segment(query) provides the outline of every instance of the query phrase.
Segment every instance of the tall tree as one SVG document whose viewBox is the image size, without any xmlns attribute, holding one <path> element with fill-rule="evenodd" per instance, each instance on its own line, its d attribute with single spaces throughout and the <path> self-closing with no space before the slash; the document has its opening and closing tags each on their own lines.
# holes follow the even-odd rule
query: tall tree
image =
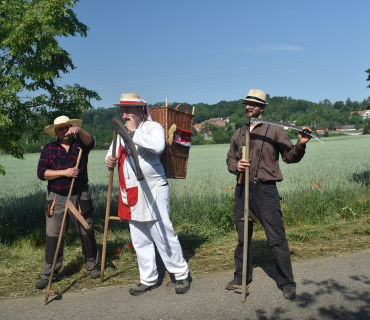
<svg viewBox="0 0 370 320">
<path fill-rule="evenodd" d="M 23 149 L 18 141 L 24 133 L 31 133 L 35 140 L 40 136 L 45 125 L 50 124 L 55 117 L 63 114 L 73 118 L 80 116 L 82 112 L 92 108 L 91 99 L 101 100 L 97 93 L 77 84 L 69 85 L 62 87 L 57 85 L 56 80 L 61 77 L 61 73 L 66 73 L 75 68 L 68 52 L 59 46 L 58 38 L 79 35 L 86 38 L 88 29 L 86 25 L 80 22 L 72 9 L 79 0 L 0 0 L 0 148 L 6 152 L 17 158 L 23 158 Z M 4 168 L 0 166 L 0 173 L 5 174 Z"/>
</svg>

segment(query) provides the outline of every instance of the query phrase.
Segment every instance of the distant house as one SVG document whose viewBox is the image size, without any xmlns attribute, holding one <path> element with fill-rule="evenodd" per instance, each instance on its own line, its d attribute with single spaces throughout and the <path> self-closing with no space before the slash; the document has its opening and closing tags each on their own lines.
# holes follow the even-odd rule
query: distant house
<svg viewBox="0 0 370 320">
<path fill-rule="evenodd" d="M 355 111 L 351 112 L 351 116 L 355 113 L 357 113 L 361 115 L 364 120 L 367 119 L 369 119 L 370 117 L 370 110 L 365 110 L 361 111 Z"/>
<path fill-rule="evenodd" d="M 344 125 L 343 124 L 342 129 L 341 131 L 344 132 L 352 132 L 356 131 L 355 125 Z"/>
<path fill-rule="evenodd" d="M 197 124 L 193 125 L 194 129 L 198 132 L 202 129 L 200 128 L 205 124 L 203 123 L 199 123 L 201 124 Z"/>
<path fill-rule="evenodd" d="M 226 120 L 224 120 L 221 118 L 211 118 L 199 124 L 197 124 L 193 125 L 194 129 L 198 132 L 200 131 L 202 126 L 203 126 L 205 122 L 209 122 L 215 125 L 224 127 L 229 121 L 229 117 L 227 117 Z"/>
<path fill-rule="evenodd" d="M 335 131 L 340 131 L 338 132 L 342 131 L 342 127 L 343 127 L 341 123 L 335 123 L 334 125 Z"/>
<path fill-rule="evenodd" d="M 222 121 L 222 118 L 210 118 L 208 121 L 214 124 L 218 123 L 218 122 Z"/>
</svg>

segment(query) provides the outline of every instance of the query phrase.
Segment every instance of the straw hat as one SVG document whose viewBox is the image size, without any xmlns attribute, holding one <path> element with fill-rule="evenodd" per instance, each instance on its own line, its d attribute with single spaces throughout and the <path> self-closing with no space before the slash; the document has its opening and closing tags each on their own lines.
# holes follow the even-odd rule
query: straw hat
<svg viewBox="0 0 370 320">
<path fill-rule="evenodd" d="M 117 106 L 146 106 L 147 104 L 147 102 L 141 99 L 139 95 L 135 93 L 124 93 L 121 95 L 120 102 L 121 103 L 115 104 L 113 105 Z"/>
<path fill-rule="evenodd" d="M 255 102 L 266 105 L 268 104 L 266 101 L 266 93 L 260 90 L 255 89 L 251 89 L 248 93 L 247 97 L 245 99 L 241 99 L 239 100 L 246 101 L 250 101 Z"/>
<path fill-rule="evenodd" d="M 75 127 L 81 127 L 83 119 L 70 119 L 66 116 L 59 116 L 54 120 L 54 124 L 52 125 L 50 125 L 44 128 L 44 132 L 52 136 L 57 136 L 55 132 L 55 128 L 60 125 L 63 124 L 70 124 Z"/>
</svg>

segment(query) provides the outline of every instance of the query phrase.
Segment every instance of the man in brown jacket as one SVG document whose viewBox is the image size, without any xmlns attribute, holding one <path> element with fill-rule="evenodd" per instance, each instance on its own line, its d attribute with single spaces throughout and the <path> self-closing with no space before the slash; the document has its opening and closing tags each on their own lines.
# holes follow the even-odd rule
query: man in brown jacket
<svg viewBox="0 0 370 320">
<path fill-rule="evenodd" d="M 292 299 L 296 297 L 296 284 L 294 280 L 289 249 L 285 234 L 280 205 L 280 199 L 277 188 L 275 183 L 284 180 L 278 162 L 280 153 L 284 162 L 289 163 L 298 163 L 305 154 L 306 143 L 312 138 L 304 133 L 299 133 L 297 142 L 294 146 L 281 127 L 272 125 L 251 122 L 250 127 L 250 161 L 241 159 L 241 146 L 245 145 L 246 125 L 237 130 L 232 137 L 226 161 L 230 173 L 238 175 L 245 171 L 246 166 L 250 167 L 249 185 L 250 183 L 250 209 L 261 223 L 265 231 L 268 242 L 275 261 L 277 272 L 277 283 L 285 298 Z M 244 209 L 245 189 L 244 182 L 235 186 L 234 217 L 239 239 L 234 256 L 236 268 L 233 280 L 227 284 L 226 289 L 233 290 L 242 284 L 243 254 L 244 226 Z M 244 100 L 246 118 L 261 118 L 267 103 L 264 91 L 252 89 Z M 248 229 L 247 285 L 252 282 L 253 265 L 252 260 L 252 246 L 253 222 L 249 222 Z M 308 127 L 302 128 L 312 132 Z"/>
</svg>

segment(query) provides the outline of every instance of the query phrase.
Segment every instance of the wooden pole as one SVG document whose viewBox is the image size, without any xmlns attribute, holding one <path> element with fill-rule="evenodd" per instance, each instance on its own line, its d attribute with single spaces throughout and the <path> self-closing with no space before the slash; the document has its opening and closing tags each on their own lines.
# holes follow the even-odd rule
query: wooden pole
<svg viewBox="0 0 370 320">
<path fill-rule="evenodd" d="M 59 235 L 57 246 L 55 253 L 52 267 L 46 292 L 44 304 L 46 305 L 48 300 L 49 295 L 55 295 L 55 292 L 50 290 L 51 285 L 54 274 L 59 251 L 63 234 L 67 215 L 68 210 L 68 206 L 67 202 L 66 202 L 62 223 Z M 75 178 L 73 178 L 71 184 L 67 198 L 67 200 L 69 200 L 71 196 L 75 180 Z M 81 147 L 79 151 L 78 158 L 76 164 L 76 168 L 78 168 L 81 158 L 82 154 L 82 150 Z"/>
<path fill-rule="evenodd" d="M 102 282 L 104 279 L 105 260 L 106 256 L 107 238 L 108 230 L 108 226 L 110 218 L 110 210 L 112 191 L 114 173 L 114 169 L 113 167 L 110 171 L 107 200 L 106 209 L 105 225 L 104 229 L 103 248 L 102 256 L 101 271 L 101 273 L 100 278 Z M 117 138 L 117 134 L 114 130 L 113 136 L 112 157 L 115 157 L 116 149 Z"/>
<path fill-rule="evenodd" d="M 244 216 L 244 234 L 243 257 L 243 263 L 242 286 L 242 302 L 245 302 L 246 299 L 247 289 L 246 283 L 247 281 L 248 245 L 248 233 L 249 227 L 248 229 L 249 221 L 249 178 L 250 168 L 248 165 L 245 170 L 245 193 Z M 246 127 L 246 140 L 245 157 L 242 157 L 249 161 L 250 155 L 250 118 L 247 118 Z"/>
</svg>

